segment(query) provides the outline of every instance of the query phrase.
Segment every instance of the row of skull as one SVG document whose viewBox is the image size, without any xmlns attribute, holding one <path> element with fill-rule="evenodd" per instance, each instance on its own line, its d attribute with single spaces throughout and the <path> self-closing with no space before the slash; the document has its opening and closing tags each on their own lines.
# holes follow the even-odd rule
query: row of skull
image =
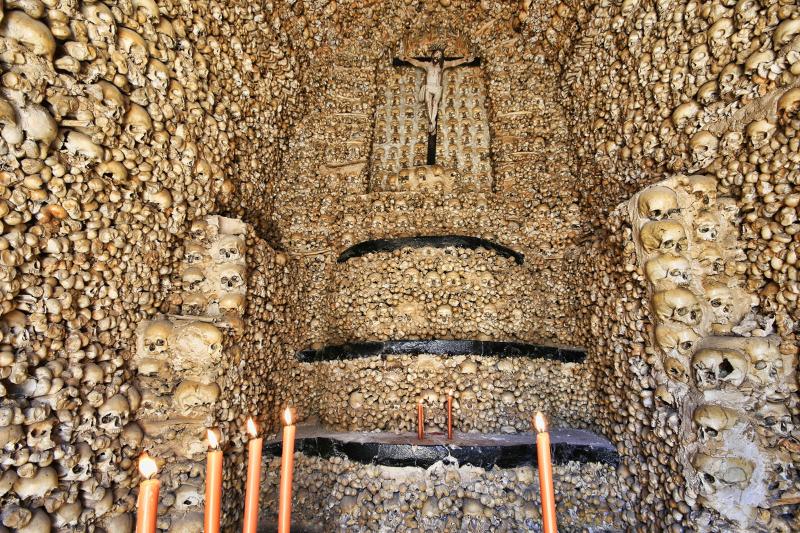
<svg viewBox="0 0 800 533">
<path fill-rule="evenodd" d="M 651 288 L 651 304 L 655 315 L 654 342 L 663 354 L 661 362 L 666 380 L 655 393 L 666 403 L 676 407 L 694 404 L 692 420 L 697 430 L 697 441 L 684 445 L 690 458 L 684 466 L 693 473 L 691 478 L 706 505 L 741 523 L 745 515 L 728 513 L 724 503 L 729 494 L 741 494 L 764 482 L 763 477 L 753 478 L 758 462 L 742 455 L 742 448 L 733 446 L 732 442 L 751 442 L 754 438 L 744 406 L 759 406 L 758 431 L 763 434 L 763 444 L 774 444 L 774 436 L 786 436 L 793 428 L 789 411 L 785 404 L 792 389 L 786 385 L 790 376 L 779 347 L 780 337 L 715 337 L 708 334 L 731 334 L 757 300 L 736 286 L 736 278 L 719 276 L 730 273 L 725 258 L 737 244 L 730 229 L 736 210 L 724 199 L 717 199 L 709 183 L 707 192 L 697 196 L 697 179 L 677 177 L 644 190 L 631 201 L 629 211 L 641 245 L 640 262 Z M 704 269 L 695 243 L 718 245 L 720 265 L 712 269 Z M 694 227 L 694 233 L 686 233 L 685 226 Z M 702 266 L 693 270 L 693 259 Z"/>
</svg>

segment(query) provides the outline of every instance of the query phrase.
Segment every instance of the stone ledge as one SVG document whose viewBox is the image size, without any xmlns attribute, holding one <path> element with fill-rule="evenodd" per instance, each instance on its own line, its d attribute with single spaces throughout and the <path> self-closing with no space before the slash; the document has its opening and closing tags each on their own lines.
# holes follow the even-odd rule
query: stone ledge
<svg viewBox="0 0 800 533">
<path fill-rule="evenodd" d="M 579 363 L 585 361 L 586 351 L 580 348 L 552 346 L 517 342 L 465 340 L 440 340 L 369 341 L 327 346 L 319 350 L 309 349 L 303 350 L 297 353 L 297 361 L 304 362 L 338 361 L 380 356 L 384 358 L 390 355 L 414 355 L 427 354 L 447 356 L 469 355 L 503 357 L 523 357 L 553 360 L 566 363 Z"/>
<path fill-rule="evenodd" d="M 495 434 L 455 433 L 453 441 L 447 441 L 444 434 L 439 433 L 427 434 L 424 441 L 419 441 L 414 433 L 358 432 L 338 433 L 325 431 L 318 427 L 302 427 L 298 428 L 295 451 L 308 456 L 316 456 L 325 458 L 342 457 L 358 463 L 397 467 L 412 467 L 427 468 L 439 461 L 451 461 L 460 465 L 470 465 L 486 469 L 497 468 L 512 468 L 534 464 L 536 460 L 535 435 L 531 433 L 519 434 Z M 559 465 L 574 461 L 581 463 L 600 463 L 617 466 L 620 458 L 615 447 L 603 437 L 588 431 L 568 428 L 554 428 L 550 430 L 552 463 Z M 265 455 L 281 455 L 281 441 L 272 438 L 265 443 Z"/>
<path fill-rule="evenodd" d="M 404 248 L 442 248 L 451 247 L 473 249 L 482 248 L 495 251 L 502 257 L 511 257 L 521 266 L 524 262 L 524 255 L 507 247 L 482 238 L 468 236 L 450 235 L 442 236 L 423 236 L 386 239 L 378 239 L 366 241 L 353 245 L 342 252 L 337 261 L 341 263 L 355 257 L 360 257 L 369 253 L 389 252 Z"/>
</svg>

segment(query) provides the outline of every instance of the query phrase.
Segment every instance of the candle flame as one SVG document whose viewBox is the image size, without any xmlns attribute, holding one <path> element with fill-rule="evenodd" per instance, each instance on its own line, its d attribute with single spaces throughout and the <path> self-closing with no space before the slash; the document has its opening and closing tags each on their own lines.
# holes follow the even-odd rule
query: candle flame
<svg viewBox="0 0 800 533">
<path fill-rule="evenodd" d="M 256 425 L 252 418 L 248 418 L 247 423 L 247 430 L 250 435 L 255 438 L 258 434 L 257 426 Z"/>
<path fill-rule="evenodd" d="M 542 412 L 537 412 L 534 418 L 534 424 L 536 431 L 540 433 L 547 431 L 547 423 L 545 418 Z"/>
<path fill-rule="evenodd" d="M 292 413 L 292 409 L 288 407 L 287 407 L 284 411 L 283 415 L 285 424 L 288 425 L 292 425 L 293 419 Z"/>
<path fill-rule="evenodd" d="M 217 448 L 219 445 L 219 440 L 215 431 L 210 429 L 208 430 L 207 431 L 207 436 L 209 443 L 212 448 Z"/>
<path fill-rule="evenodd" d="M 139 460 L 139 468 L 141 475 L 147 479 L 149 479 L 156 474 L 158 470 L 156 462 L 145 452 L 142 455 Z"/>
</svg>

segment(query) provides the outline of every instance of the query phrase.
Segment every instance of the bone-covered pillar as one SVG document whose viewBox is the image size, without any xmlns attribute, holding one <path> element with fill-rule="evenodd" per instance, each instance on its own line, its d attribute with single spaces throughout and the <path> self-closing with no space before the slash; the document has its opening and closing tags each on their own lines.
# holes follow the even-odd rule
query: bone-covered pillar
<svg viewBox="0 0 800 533">
<path fill-rule="evenodd" d="M 677 461 L 684 477 L 686 501 L 699 504 L 697 523 L 740 530 L 773 530 L 778 524 L 761 510 L 782 497 L 782 491 L 790 485 L 790 452 L 777 444 L 792 431 L 788 402 L 796 389 L 793 347 L 781 347 L 781 338 L 773 332 L 771 320 L 756 313 L 757 297 L 745 291 L 743 274 L 748 265 L 736 229 L 738 213 L 733 199 L 718 197 L 715 178 L 704 175 L 684 176 L 678 175 L 641 191 L 630 200 L 627 210 L 631 222 L 640 270 L 648 282 L 652 327 L 648 361 L 654 367 L 655 409 L 662 411 L 665 424 L 673 426 L 679 440 Z"/>
<path fill-rule="evenodd" d="M 234 338 L 240 333 L 246 295 L 245 223 L 215 215 L 191 223 L 190 240 L 184 243 L 184 260 L 180 278 L 182 289 L 174 307 L 181 312 L 140 323 L 137 332 L 137 347 L 133 362 L 142 396 L 137 415 L 137 422 L 143 433 L 142 447 L 160 462 L 161 470 L 159 476 L 163 484 L 161 505 L 167 507 L 167 512 L 159 516 L 158 527 L 172 531 L 201 531 L 203 522 L 204 464 L 207 448 L 206 429 L 218 425 L 215 412 L 221 393 L 220 376 L 226 339 Z"/>
</svg>

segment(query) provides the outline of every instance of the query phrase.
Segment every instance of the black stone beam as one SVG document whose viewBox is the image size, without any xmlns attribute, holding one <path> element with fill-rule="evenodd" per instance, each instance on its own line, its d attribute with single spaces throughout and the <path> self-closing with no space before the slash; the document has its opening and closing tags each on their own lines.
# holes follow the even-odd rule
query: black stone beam
<svg viewBox="0 0 800 533">
<path fill-rule="evenodd" d="M 524 263 L 524 255 L 507 247 L 482 238 L 456 235 L 447 235 L 443 236 L 423 236 L 388 239 L 380 239 L 365 241 L 352 246 L 341 253 L 338 259 L 339 264 L 350 259 L 372 253 L 389 252 L 404 248 L 442 248 L 449 247 L 473 249 L 481 248 L 496 251 L 501 257 L 512 257 L 520 265 Z"/>
<path fill-rule="evenodd" d="M 522 357 L 553 360 L 566 363 L 579 363 L 585 360 L 586 354 L 584 350 L 579 348 L 551 346 L 516 342 L 465 340 L 396 340 L 386 341 L 359 342 L 325 347 L 319 350 L 308 349 L 298 352 L 297 360 L 301 362 L 340 361 L 378 356 L 384 357 L 391 355 L 414 355 L 427 354 L 447 356 L 468 355 L 504 357 Z"/>
<path fill-rule="evenodd" d="M 442 434 L 426 435 L 426 440 L 418 441 L 415 434 L 371 433 L 335 433 L 303 436 L 301 431 L 295 443 L 295 450 L 306 455 L 325 458 L 339 457 L 363 464 L 397 467 L 416 467 L 427 468 L 439 461 L 457 461 L 459 465 L 470 465 L 486 469 L 499 468 L 512 468 L 537 464 L 536 437 L 532 434 L 498 435 L 454 434 L 454 441 L 447 441 Z M 572 461 L 583 463 L 600 463 L 617 466 L 619 462 L 619 456 L 614 446 L 604 438 L 585 430 L 553 428 L 551 432 L 551 452 L 553 464 L 562 465 Z M 278 456 L 281 452 L 281 441 L 273 440 L 265 444 L 265 455 Z"/>
</svg>

